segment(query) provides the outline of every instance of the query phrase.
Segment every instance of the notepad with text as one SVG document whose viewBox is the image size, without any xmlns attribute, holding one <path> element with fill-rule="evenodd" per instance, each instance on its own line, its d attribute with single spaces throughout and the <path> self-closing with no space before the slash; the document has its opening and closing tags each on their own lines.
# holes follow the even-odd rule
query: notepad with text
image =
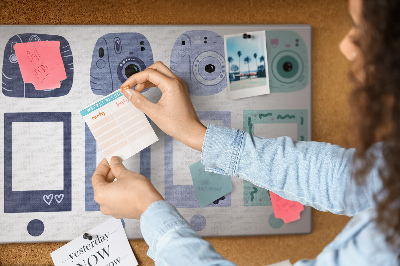
<svg viewBox="0 0 400 266">
<path fill-rule="evenodd" d="M 158 138 L 146 117 L 145 114 L 135 107 L 120 91 L 116 91 L 96 102 L 81 110 L 80 113 L 91 131 L 105 157 L 108 161 L 113 156 L 117 156 L 125 160 L 149 146 L 158 140 Z"/>
</svg>

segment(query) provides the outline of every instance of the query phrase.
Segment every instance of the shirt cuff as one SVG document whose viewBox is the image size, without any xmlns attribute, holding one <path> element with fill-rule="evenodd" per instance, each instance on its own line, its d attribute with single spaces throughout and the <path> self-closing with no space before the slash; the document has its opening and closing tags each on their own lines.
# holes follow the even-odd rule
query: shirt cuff
<svg viewBox="0 0 400 266">
<path fill-rule="evenodd" d="M 201 161 L 207 171 L 218 173 L 223 175 L 236 176 L 240 155 L 243 148 L 244 131 L 226 127 L 210 124 L 209 123 L 203 143 Z"/>
<path fill-rule="evenodd" d="M 147 255 L 154 260 L 157 255 L 157 246 L 161 238 L 168 232 L 183 227 L 190 227 L 186 220 L 182 217 L 174 207 L 166 201 L 162 200 L 152 203 L 145 211 L 141 216 L 140 223 L 141 231 L 145 241 L 149 245 L 149 249 Z"/>
</svg>

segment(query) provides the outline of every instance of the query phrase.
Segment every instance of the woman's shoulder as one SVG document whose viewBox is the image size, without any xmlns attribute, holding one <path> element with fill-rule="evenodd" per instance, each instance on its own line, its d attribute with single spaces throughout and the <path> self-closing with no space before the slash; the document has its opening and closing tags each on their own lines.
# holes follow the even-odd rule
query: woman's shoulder
<svg viewBox="0 0 400 266">
<path fill-rule="evenodd" d="M 399 251 L 394 249 L 386 242 L 385 235 L 380 230 L 375 220 L 376 214 L 376 208 L 371 208 L 359 214 L 352 218 L 337 237 L 325 248 L 324 252 L 333 252 L 339 255 L 343 255 L 354 261 L 364 261 L 369 265 L 397 265 L 397 258 L 399 254 Z"/>
</svg>

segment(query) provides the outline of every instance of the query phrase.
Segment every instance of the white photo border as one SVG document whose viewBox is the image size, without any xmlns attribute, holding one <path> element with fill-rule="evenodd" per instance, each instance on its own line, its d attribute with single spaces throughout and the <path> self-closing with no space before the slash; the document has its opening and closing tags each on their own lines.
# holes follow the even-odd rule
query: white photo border
<svg viewBox="0 0 400 266">
<path fill-rule="evenodd" d="M 262 36 L 262 40 L 264 44 L 265 63 L 266 81 L 266 86 L 263 86 L 248 88 L 239 89 L 231 92 L 229 77 L 229 70 L 230 72 L 229 66 L 227 48 L 227 38 L 241 36 L 243 36 L 243 33 L 227 35 L 224 35 L 224 46 L 225 58 L 227 73 L 226 78 L 227 76 L 228 99 L 233 100 L 255 96 L 263 95 L 271 93 L 270 92 L 268 62 L 267 46 L 266 41 L 266 31 L 255 31 L 251 32 L 245 32 L 250 35 L 254 34 L 258 36 Z"/>
</svg>

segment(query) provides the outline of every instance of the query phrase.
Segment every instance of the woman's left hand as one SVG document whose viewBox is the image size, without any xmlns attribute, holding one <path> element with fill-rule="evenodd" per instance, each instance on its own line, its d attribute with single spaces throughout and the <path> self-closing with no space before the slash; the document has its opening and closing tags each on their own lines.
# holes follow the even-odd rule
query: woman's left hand
<svg viewBox="0 0 400 266">
<path fill-rule="evenodd" d="M 94 191 L 94 199 L 100 206 L 100 210 L 103 214 L 112 216 L 118 219 L 126 218 L 139 219 L 143 213 L 153 202 L 164 199 L 161 194 L 157 191 L 148 178 L 144 176 L 126 169 L 119 157 L 112 157 L 109 165 L 106 159 L 103 159 L 95 171 L 92 177 L 92 184 Z M 113 182 L 115 178 L 118 179 L 114 182 Z"/>
</svg>

